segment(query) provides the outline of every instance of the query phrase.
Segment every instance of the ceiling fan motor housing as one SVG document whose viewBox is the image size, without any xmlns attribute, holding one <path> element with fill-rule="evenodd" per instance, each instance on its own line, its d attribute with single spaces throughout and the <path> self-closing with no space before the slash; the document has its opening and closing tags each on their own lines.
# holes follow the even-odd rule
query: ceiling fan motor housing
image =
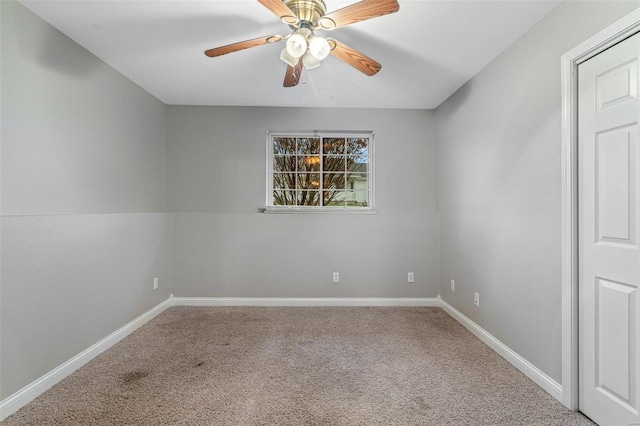
<svg viewBox="0 0 640 426">
<path fill-rule="evenodd" d="M 326 11 L 326 6 L 322 0 L 284 0 L 285 5 L 295 14 L 299 21 L 299 25 L 303 23 L 302 27 L 309 26 L 313 29 L 316 27 L 321 17 L 325 15 Z M 286 20 L 285 23 L 289 23 Z"/>
</svg>

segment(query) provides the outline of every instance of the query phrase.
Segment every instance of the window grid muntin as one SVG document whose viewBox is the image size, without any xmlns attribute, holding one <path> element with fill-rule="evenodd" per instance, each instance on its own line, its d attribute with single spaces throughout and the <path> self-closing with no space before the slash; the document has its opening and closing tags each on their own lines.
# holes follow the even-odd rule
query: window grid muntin
<svg viewBox="0 0 640 426">
<path fill-rule="evenodd" d="M 373 210 L 373 132 L 342 132 L 338 133 L 328 132 L 309 134 L 302 132 L 292 133 L 268 132 L 268 159 L 267 204 L 274 207 L 293 208 L 308 208 L 316 210 L 328 209 Z M 307 198 L 303 197 L 302 191 L 316 191 L 315 187 L 309 186 L 310 174 L 320 177 L 317 188 L 318 203 L 311 206 L 299 203 Z M 279 157 L 294 157 L 295 169 L 290 171 L 274 170 L 274 159 Z M 276 187 L 273 176 L 279 173 L 293 175 L 294 186 L 283 188 Z M 298 158 L 315 157 L 319 159 L 318 167 L 314 167 L 310 170 L 300 170 L 301 163 Z M 330 170 L 324 170 L 326 158 L 344 158 L 344 166 L 339 169 L 335 166 Z M 314 138 L 318 140 L 317 149 L 305 150 L 300 149 L 300 141 L 307 141 Z M 286 201 L 295 200 L 295 204 L 280 204 L 276 199 L 275 192 L 286 193 Z M 340 175 L 343 183 L 338 182 L 339 187 L 333 187 L 331 181 L 327 181 L 327 174 Z M 325 151 L 326 142 L 338 142 L 329 152 Z M 287 145 L 285 150 L 275 150 L 276 144 Z M 298 182 L 307 179 L 307 188 L 302 187 Z M 327 201 L 325 196 L 329 193 L 333 193 L 332 199 Z M 357 181 L 364 181 L 364 186 L 355 186 Z M 358 159 L 365 159 L 366 162 L 358 163 Z"/>
</svg>

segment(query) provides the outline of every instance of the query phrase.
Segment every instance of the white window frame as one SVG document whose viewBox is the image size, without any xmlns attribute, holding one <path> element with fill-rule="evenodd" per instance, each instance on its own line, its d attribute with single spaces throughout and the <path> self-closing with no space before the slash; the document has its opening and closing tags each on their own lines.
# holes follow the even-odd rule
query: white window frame
<svg viewBox="0 0 640 426">
<path fill-rule="evenodd" d="M 266 139 L 267 154 L 266 177 L 266 204 L 265 213 L 326 213 L 359 214 L 375 214 L 375 154 L 374 145 L 375 133 L 372 131 L 268 131 Z M 329 138 L 351 138 L 356 137 L 369 139 L 368 150 L 368 164 L 367 171 L 368 175 L 367 186 L 368 197 L 367 206 L 291 206 L 273 205 L 273 161 L 274 157 L 272 140 L 276 137 L 294 137 L 298 138 L 302 137 Z M 319 173 L 322 174 L 322 165 Z M 319 157 L 322 159 L 322 152 Z"/>
</svg>

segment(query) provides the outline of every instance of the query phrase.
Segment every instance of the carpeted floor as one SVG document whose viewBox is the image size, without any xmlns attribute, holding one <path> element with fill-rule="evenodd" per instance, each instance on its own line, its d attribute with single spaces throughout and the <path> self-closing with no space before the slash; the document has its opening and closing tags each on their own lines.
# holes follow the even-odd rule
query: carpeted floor
<svg viewBox="0 0 640 426">
<path fill-rule="evenodd" d="M 225 308 L 175 307 L 166 311 L 1 423 L 5 426 L 22 425 L 419 425 L 592 425 L 586 417 L 568 410 L 472 335 L 442 310 L 435 308 L 273 308 L 235 307 Z"/>
</svg>

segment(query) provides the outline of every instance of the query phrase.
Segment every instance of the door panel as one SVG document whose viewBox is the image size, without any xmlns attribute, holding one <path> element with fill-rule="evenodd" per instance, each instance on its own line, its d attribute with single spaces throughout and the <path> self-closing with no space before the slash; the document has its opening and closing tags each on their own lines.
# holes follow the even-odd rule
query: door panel
<svg viewBox="0 0 640 426">
<path fill-rule="evenodd" d="M 636 214 L 635 216 L 636 173 L 635 162 L 629 161 L 630 158 L 635 158 L 636 150 L 636 138 L 634 125 L 603 132 L 596 135 L 596 212 L 597 216 L 596 221 L 598 241 L 620 243 L 635 244 Z"/>
<path fill-rule="evenodd" d="M 597 278 L 596 321 L 596 387 L 619 403 L 637 410 L 636 383 L 632 378 L 637 370 L 637 344 L 635 340 L 637 332 L 637 307 L 635 302 L 637 289 L 633 286 Z"/>
<path fill-rule="evenodd" d="M 637 74 L 637 60 L 632 60 L 615 68 L 596 77 L 596 84 L 597 110 L 600 111 L 607 108 L 614 107 L 628 101 L 633 101 L 637 96 L 637 81 L 635 77 Z"/>
<path fill-rule="evenodd" d="M 638 163 L 640 159 L 637 144 L 640 107 L 638 96 L 638 64 L 640 53 L 640 34 L 637 34 L 583 63 L 578 68 L 578 137 L 579 257 L 579 402 L 581 411 L 601 425 L 625 425 L 640 422 L 638 393 L 639 335 L 638 319 L 640 272 L 640 251 L 638 247 L 638 192 L 639 188 Z"/>
</svg>

